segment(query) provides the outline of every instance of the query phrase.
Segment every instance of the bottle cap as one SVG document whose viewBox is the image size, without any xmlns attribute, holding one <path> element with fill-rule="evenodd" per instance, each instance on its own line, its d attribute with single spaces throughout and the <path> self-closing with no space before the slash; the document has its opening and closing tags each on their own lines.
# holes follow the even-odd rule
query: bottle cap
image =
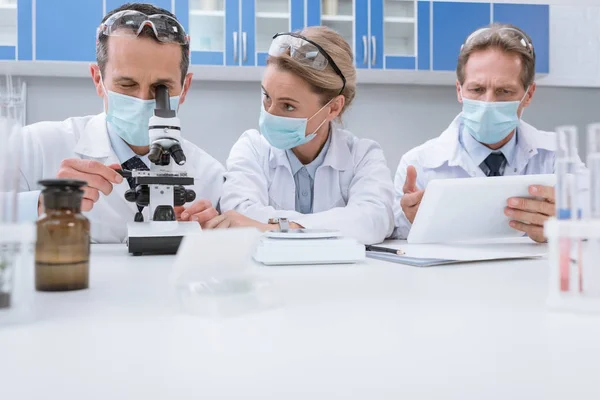
<svg viewBox="0 0 600 400">
<path fill-rule="evenodd" d="M 37 182 L 41 185 L 45 187 L 42 192 L 45 209 L 78 209 L 81 207 L 81 203 L 83 196 L 83 192 L 82 187 L 88 184 L 84 181 L 69 179 L 48 179 Z"/>
</svg>

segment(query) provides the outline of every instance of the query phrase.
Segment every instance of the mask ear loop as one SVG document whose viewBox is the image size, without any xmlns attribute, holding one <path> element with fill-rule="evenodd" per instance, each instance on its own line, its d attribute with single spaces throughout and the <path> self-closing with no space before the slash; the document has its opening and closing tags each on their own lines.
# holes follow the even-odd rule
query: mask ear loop
<svg viewBox="0 0 600 400">
<path fill-rule="evenodd" d="M 335 96 L 312 116 L 307 120 L 307 122 L 309 121 L 319 113 L 326 107 L 330 105 L 331 103 L 335 98 Z M 316 133 L 324 124 L 327 120 L 327 116 L 323 121 L 315 130 L 312 134 L 315 134 L 316 136 Z"/>
<path fill-rule="evenodd" d="M 526 98 L 528 94 L 531 87 L 530 85 L 526 90 L 525 94 L 519 103 L 520 106 Z M 523 108 L 519 117 L 519 119 L 522 119 L 523 115 L 525 111 L 525 108 Z"/>
<path fill-rule="evenodd" d="M 99 70 L 100 79 L 100 83 L 102 87 L 106 101 L 106 104 L 104 112 L 107 113 L 109 105 L 109 100 L 108 91 L 105 86 L 103 81 L 103 77 L 101 72 Z"/>
</svg>

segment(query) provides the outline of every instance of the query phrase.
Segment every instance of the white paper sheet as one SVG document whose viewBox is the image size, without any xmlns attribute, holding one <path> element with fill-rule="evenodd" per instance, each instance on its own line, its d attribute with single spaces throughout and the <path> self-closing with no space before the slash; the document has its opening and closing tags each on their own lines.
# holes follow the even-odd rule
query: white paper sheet
<svg viewBox="0 0 600 400">
<path fill-rule="evenodd" d="M 419 266 L 428 266 L 455 263 L 500 260 L 535 258 L 545 257 L 547 250 L 547 246 L 534 243 L 530 240 L 513 239 L 509 241 L 504 240 L 485 243 L 469 243 L 449 245 L 427 244 L 409 244 L 402 242 L 385 243 L 379 246 L 404 251 L 404 256 L 397 256 L 389 253 L 367 252 L 368 257 L 387 261 Z"/>
</svg>

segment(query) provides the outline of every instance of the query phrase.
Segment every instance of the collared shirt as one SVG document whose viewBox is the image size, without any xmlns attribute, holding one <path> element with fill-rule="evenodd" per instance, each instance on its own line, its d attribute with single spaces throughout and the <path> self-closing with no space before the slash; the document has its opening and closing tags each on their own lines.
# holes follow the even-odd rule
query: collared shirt
<svg viewBox="0 0 600 400">
<path fill-rule="evenodd" d="M 136 155 L 133 150 L 129 146 L 111 127 L 109 123 L 107 123 L 107 130 L 112 149 L 113 149 L 121 165 L 133 157 L 137 157 L 141 159 L 148 168 L 150 168 L 150 162 L 147 155 L 143 156 Z"/>
<path fill-rule="evenodd" d="M 516 152 L 519 132 L 518 127 L 515 134 L 503 147 L 497 150 L 493 150 L 474 139 L 461 125 L 460 128 L 460 133 L 459 137 L 460 143 L 473 161 L 475 165 L 479 166 L 486 160 L 489 155 L 495 152 L 501 152 L 506 158 L 508 166 L 515 167 L 516 161 Z"/>
<path fill-rule="evenodd" d="M 286 150 L 286 154 L 294 177 L 296 192 L 296 198 L 295 207 L 296 211 L 305 214 L 311 214 L 313 210 L 314 182 L 317 169 L 322 165 L 329 148 L 331 139 L 332 132 L 330 132 L 327 140 L 324 146 L 318 155 L 311 163 L 304 165 L 298 159 L 292 150 Z"/>
</svg>

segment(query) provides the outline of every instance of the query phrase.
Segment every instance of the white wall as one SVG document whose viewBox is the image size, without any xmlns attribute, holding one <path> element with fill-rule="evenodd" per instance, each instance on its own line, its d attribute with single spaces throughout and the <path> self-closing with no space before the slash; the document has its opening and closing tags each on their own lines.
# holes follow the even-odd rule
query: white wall
<svg viewBox="0 0 600 400">
<path fill-rule="evenodd" d="M 363 85 L 358 88 L 357 99 L 344 119 L 345 125 L 358 136 L 371 138 L 379 142 L 385 150 L 390 168 L 394 171 L 402 155 L 413 147 L 440 134 L 460 110 L 453 86 Z M 181 116 L 184 136 L 224 162 L 233 143 L 243 131 L 257 126 L 260 103 L 260 87 L 258 83 L 244 82 L 216 82 L 194 81 L 186 102 L 181 111 Z M 102 111 L 102 103 L 95 93 L 91 79 L 73 78 L 50 78 L 30 77 L 26 79 L 28 86 L 27 113 L 28 123 L 46 120 L 59 120 L 72 116 L 78 116 L 96 113 Z M 576 124 L 582 129 L 590 122 L 600 122 L 600 89 L 539 87 L 533 104 L 526 112 L 524 119 L 541 129 L 551 130 L 560 124 Z"/>
</svg>

